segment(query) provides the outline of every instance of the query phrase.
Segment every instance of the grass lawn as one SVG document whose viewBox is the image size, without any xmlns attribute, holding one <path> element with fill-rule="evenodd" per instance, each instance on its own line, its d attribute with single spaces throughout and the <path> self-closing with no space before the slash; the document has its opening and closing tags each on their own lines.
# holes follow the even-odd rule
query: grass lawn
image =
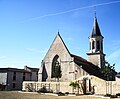
<svg viewBox="0 0 120 99">
<path fill-rule="evenodd" d="M 59 96 L 45 95 L 41 94 L 43 95 L 36 93 L 26 93 L 14 91 L 0 91 L 0 99 L 103 99 L 101 98 L 100 98 L 92 96 Z"/>
</svg>

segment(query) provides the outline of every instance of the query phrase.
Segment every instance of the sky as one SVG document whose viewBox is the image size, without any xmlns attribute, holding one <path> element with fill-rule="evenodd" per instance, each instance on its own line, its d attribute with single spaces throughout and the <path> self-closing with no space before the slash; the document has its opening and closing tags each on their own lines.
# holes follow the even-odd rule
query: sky
<svg viewBox="0 0 120 99">
<path fill-rule="evenodd" d="M 101 32 L 104 37 L 104 52 L 106 55 L 106 59 L 111 65 L 115 63 L 115 67 L 116 71 L 120 72 L 120 16 L 120 0 L 0 0 L 0 68 L 8 67 L 19 68 L 24 68 L 25 65 L 32 67 L 38 68 L 41 66 L 41 62 L 57 34 L 59 30 L 59 32 L 65 43 L 67 47 L 71 53 L 82 57 L 86 59 L 87 59 L 87 57 L 86 53 L 89 52 L 89 41 L 88 37 L 90 36 L 92 30 L 94 18 L 94 13 L 96 10 L 96 14 L 98 22 Z"/>
</svg>

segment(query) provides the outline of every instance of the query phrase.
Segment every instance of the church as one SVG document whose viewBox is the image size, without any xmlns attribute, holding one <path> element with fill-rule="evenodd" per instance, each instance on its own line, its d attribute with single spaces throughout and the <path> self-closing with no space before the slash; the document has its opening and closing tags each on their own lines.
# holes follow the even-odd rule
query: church
<svg viewBox="0 0 120 99">
<path fill-rule="evenodd" d="M 41 66 L 38 73 L 38 81 L 41 82 L 54 82 L 57 80 L 54 77 L 54 69 L 56 65 L 54 64 L 58 63 L 61 69 L 61 75 L 60 82 L 68 82 L 79 79 L 81 77 L 89 75 L 92 75 L 102 79 L 104 79 L 103 75 L 100 71 L 100 70 L 105 63 L 105 55 L 103 51 L 103 37 L 99 27 L 97 19 L 95 14 L 94 21 L 94 22 L 93 26 L 92 31 L 89 37 L 89 43 L 88 41 L 90 48 L 88 54 L 87 52 L 88 59 L 85 59 L 80 56 L 72 54 L 68 49 L 63 40 L 59 32 L 58 33 L 55 38 L 49 49 L 41 63 Z"/>
<path fill-rule="evenodd" d="M 105 55 L 103 49 L 103 40 L 104 38 L 100 30 L 99 25 L 95 14 L 94 21 L 94 22 L 91 33 L 90 34 L 88 44 L 89 42 L 89 51 L 85 54 L 87 54 L 87 59 L 82 58 L 81 56 L 75 55 L 69 51 L 61 36 L 59 32 L 57 34 L 48 51 L 42 61 L 38 73 L 38 81 L 33 82 L 29 81 L 24 81 L 23 84 L 22 90 L 25 91 L 38 91 L 42 88 L 46 88 L 46 90 L 53 92 L 63 92 L 63 93 L 67 92 L 72 93 L 77 92 L 81 94 L 90 94 L 88 93 L 103 95 L 107 94 L 111 94 L 116 95 L 118 92 L 119 94 L 120 84 L 120 80 L 117 76 L 113 75 L 114 79 L 108 80 L 107 79 L 104 74 L 103 74 L 101 69 L 106 65 L 105 62 Z M 73 89 L 70 85 L 71 81 L 72 83 L 77 82 L 79 86 L 79 89 L 77 89 L 73 90 Z"/>
</svg>

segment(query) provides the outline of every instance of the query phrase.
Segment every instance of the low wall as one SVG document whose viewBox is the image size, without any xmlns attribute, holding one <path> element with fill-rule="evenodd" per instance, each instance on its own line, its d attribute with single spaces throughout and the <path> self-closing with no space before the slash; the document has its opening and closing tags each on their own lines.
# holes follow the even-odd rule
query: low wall
<svg viewBox="0 0 120 99">
<path fill-rule="evenodd" d="M 109 94 L 113 94 L 115 95 L 116 93 L 120 93 L 120 80 L 114 81 L 106 81 L 97 77 L 93 76 L 88 76 L 90 77 L 86 76 L 88 77 L 83 77 L 81 80 L 79 78 L 79 81 L 81 81 L 83 80 L 83 78 L 87 78 L 91 80 L 90 87 L 91 85 L 91 90 L 92 92 L 94 88 L 94 94 L 98 94 L 102 95 Z M 38 82 L 28 81 L 24 81 L 23 84 L 22 90 L 25 91 L 37 91 L 44 86 L 46 86 L 47 89 L 51 89 L 53 92 L 57 92 L 57 90 L 58 90 L 62 92 L 67 92 L 72 93 L 73 91 L 73 89 L 70 85 L 69 87 L 70 82 Z M 73 92 L 77 93 L 78 91 L 81 95 L 83 92 L 83 91 L 81 87 L 80 86 L 79 90 L 77 89 Z"/>
<path fill-rule="evenodd" d="M 34 82 L 28 81 L 24 81 L 23 84 L 22 90 L 25 91 L 37 91 L 44 86 L 46 86 L 47 89 L 52 89 L 54 93 L 55 92 L 58 90 L 60 90 L 62 92 L 70 92 L 71 94 L 72 91 L 72 87 L 69 86 L 69 82 Z"/>
<path fill-rule="evenodd" d="M 91 76 L 91 86 L 93 87 L 94 85 L 94 90 L 95 94 L 106 94 L 106 81 L 97 77 L 93 76 L 92 78 Z"/>
<path fill-rule="evenodd" d="M 119 80 L 115 81 L 106 81 L 97 77 L 93 76 L 91 78 L 91 86 L 95 86 L 95 94 L 105 94 L 103 95 L 107 94 L 111 94 L 115 95 L 116 93 L 120 93 L 120 81 Z"/>
</svg>

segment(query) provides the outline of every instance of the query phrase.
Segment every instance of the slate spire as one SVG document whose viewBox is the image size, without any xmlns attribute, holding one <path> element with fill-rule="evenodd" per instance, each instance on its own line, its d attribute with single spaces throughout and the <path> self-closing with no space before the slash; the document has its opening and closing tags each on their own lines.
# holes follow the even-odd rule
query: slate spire
<svg viewBox="0 0 120 99">
<path fill-rule="evenodd" d="M 95 12 L 94 22 L 92 32 L 91 37 L 102 36 L 103 37 L 101 34 L 101 32 L 97 21 L 96 14 Z"/>
</svg>

